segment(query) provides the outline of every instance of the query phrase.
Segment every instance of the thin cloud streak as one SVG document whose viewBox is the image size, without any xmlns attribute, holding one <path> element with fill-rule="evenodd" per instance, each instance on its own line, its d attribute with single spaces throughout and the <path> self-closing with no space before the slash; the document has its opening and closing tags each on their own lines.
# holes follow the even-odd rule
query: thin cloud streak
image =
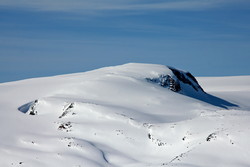
<svg viewBox="0 0 250 167">
<path fill-rule="evenodd" d="M 0 6 L 4 7 L 23 8 L 41 11 L 56 11 L 69 12 L 82 13 L 92 11 L 111 11 L 120 10 L 127 11 L 156 10 L 201 10 L 215 8 L 234 3 L 238 3 L 236 4 L 247 2 L 246 0 L 191 0 L 187 0 L 173 1 L 173 0 L 157 2 L 153 1 L 142 1 L 138 0 L 132 1 L 126 0 L 105 0 L 107 1 L 99 0 L 87 0 L 83 1 L 79 0 L 70 0 L 72 1 L 64 0 L 42 0 L 44 1 L 36 0 L 38 1 L 30 0 L 2 0 L 0 2 Z"/>
</svg>

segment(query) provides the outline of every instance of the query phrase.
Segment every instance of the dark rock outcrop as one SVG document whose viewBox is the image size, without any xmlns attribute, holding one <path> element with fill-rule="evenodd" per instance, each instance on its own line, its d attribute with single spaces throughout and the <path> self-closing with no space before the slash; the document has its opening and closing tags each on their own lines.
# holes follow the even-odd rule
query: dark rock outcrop
<svg viewBox="0 0 250 167">
<path fill-rule="evenodd" d="M 156 83 L 163 87 L 168 88 L 173 91 L 175 92 L 179 92 L 181 89 L 180 84 L 178 80 L 174 80 L 170 75 L 161 75 L 157 78 L 146 78 L 146 80 L 151 82 Z"/>
<path fill-rule="evenodd" d="M 201 90 L 203 93 L 204 91 L 201 87 L 198 82 L 193 75 L 189 72 L 187 72 L 181 71 L 171 67 L 168 67 L 178 79 L 180 81 L 191 86 L 197 91 Z"/>
<path fill-rule="evenodd" d="M 184 84 L 191 86 L 196 92 L 200 91 L 205 93 L 203 89 L 201 87 L 198 82 L 195 78 L 190 72 L 185 72 L 171 67 L 167 67 L 172 71 L 172 74 L 163 74 L 156 78 L 146 78 L 146 80 L 151 82 L 156 83 L 163 87 L 167 88 L 175 92 L 179 92 L 184 89 L 180 86 Z"/>
</svg>

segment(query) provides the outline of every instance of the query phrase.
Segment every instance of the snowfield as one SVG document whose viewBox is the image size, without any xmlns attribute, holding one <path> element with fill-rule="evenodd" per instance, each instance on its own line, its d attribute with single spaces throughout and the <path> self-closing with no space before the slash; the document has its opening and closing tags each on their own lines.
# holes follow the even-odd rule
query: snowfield
<svg viewBox="0 0 250 167">
<path fill-rule="evenodd" d="M 41 78 L 37 78 L 0 84 L 0 125 L 1 129 L 0 140 L 0 167 L 53 167 L 57 166 L 64 167 L 158 167 L 165 166 L 188 167 L 250 167 L 250 161 L 250 76 L 220 77 L 203 77 L 195 78 L 189 73 L 169 67 L 161 65 L 131 63 L 119 66 L 108 67 L 88 72 Z"/>
</svg>

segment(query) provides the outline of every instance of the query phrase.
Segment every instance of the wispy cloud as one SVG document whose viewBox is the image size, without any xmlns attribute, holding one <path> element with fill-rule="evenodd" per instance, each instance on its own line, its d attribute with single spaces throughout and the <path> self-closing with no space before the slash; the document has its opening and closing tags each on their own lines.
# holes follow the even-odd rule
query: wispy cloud
<svg viewBox="0 0 250 167">
<path fill-rule="evenodd" d="M 0 0 L 0 6 L 4 6 L 18 8 L 27 8 L 35 10 L 46 11 L 54 11 L 73 12 L 82 13 L 80 12 L 97 11 L 107 11 L 118 10 L 129 11 L 152 10 L 201 10 L 219 7 L 229 4 L 247 2 L 247 0 L 169 0 L 165 1 L 161 0 L 157 1 L 151 0 L 104 0 L 106 1 L 100 0 L 52 0 L 54 1 L 48 0 L 7 0 Z"/>
</svg>

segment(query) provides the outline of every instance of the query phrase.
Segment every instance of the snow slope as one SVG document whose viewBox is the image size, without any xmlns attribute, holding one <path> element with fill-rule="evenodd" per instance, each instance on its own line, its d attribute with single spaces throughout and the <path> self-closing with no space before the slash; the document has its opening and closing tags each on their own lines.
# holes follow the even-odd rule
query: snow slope
<svg viewBox="0 0 250 167">
<path fill-rule="evenodd" d="M 222 77 L 204 77 L 196 78 L 205 92 L 200 90 L 196 91 L 189 85 L 177 80 L 176 76 L 170 68 L 162 65 L 144 64 L 126 64 L 124 65 L 104 68 L 88 72 L 44 78 L 31 79 L 0 84 L 0 125 L 1 129 L 0 142 L 0 166 L 42 167 L 46 166 L 77 167 L 152 167 L 168 166 L 189 167 L 209 167 L 213 166 L 224 167 L 245 167 L 250 166 L 250 145 L 248 140 L 250 136 L 250 76 Z M 181 91 L 177 92 L 171 90 L 154 81 L 164 75 L 171 76 L 176 82 L 180 82 Z M 186 72 L 180 71 L 182 73 L 186 76 Z"/>
</svg>

